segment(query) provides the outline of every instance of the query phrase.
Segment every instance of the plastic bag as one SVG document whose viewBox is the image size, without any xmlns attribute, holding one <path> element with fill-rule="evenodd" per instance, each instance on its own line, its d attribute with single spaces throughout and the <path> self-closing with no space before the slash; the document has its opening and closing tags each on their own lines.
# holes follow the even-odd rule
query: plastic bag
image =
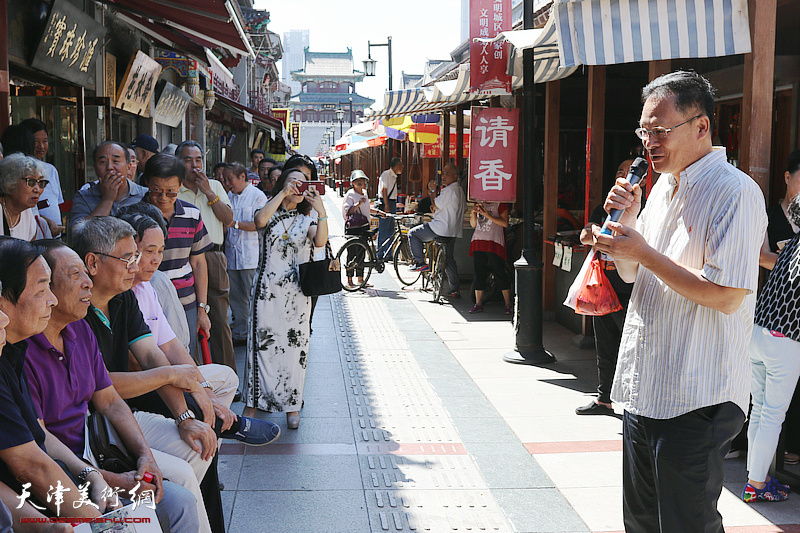
<svg viewBox="0 0 800 533">
<path fill-rule="evenodd" d="M 578 314 L 593 316 L 603 316 L 623 309 L 623 308 L 600 263 L 599 254 L 592 249 L 592 253 L 588 254 L 577 277 L 571 286 L 564 304 L 574 310 Z"/>
</svg>

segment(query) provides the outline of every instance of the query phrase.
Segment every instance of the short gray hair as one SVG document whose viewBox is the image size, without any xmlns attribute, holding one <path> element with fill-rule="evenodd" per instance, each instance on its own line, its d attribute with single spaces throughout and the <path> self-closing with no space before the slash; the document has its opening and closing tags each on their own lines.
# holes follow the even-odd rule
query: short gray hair
<svg viewBox="0 0 800 533">
<path fill-rule="evenodd" d="M 0 159 L 0 196 L 10 196 L 15 192 L 21 178 L 34 176 L 38 179 L 42 179 L 45 174 L 45 167 L 40 161 L 33 157 L 25 155 L 21 153 L 15 153 Z"/>
<path fill-rule="evenodd" d="M 185 148 L 194 147 L 199 149 L 204 161 L 205 161 L 205 155 L 203 147 L 197 141 L 193 140 L 187 140 L 180 143 L 176 148 L 174 154 L 175 157 L 182 160 L 183 156 L 183 151 Z"/>
<path fill-rule="evenodd" d="M 127 237 L 136 237 L 136 232 L 130 224 L 115 217 L 107 216 L 101 216 L 87 218 L 77 223 L 72 230 L 72 247 L 85 263 L 87 253 L 92 252 L 106 254 L 112 253 L 118 242 Z"/>
</svg>

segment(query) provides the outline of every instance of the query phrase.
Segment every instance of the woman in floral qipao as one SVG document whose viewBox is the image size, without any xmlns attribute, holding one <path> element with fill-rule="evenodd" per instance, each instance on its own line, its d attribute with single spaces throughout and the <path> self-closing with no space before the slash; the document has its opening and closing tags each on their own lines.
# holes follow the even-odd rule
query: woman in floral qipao
<svg viewBox="0 0 800 533">
<path fill-rule="evenodd" d="M 251 323 L 248 335 L 248 354 L 245 371 L 246 377 L 244 395 L 247 406 L 270 412 L 286 412 L 288 428 L 295 429 L 299 426 L 310 333 L 310 298 L 302 294 L 299 282 L 299 264 L 308 261 L 312 242 L 317 249 L 324 247 L 328 238 L 327 218 L 322 199 L 313 188 L 300 193 L 298 189 L 306 177 L 298 170 L 290 170 L 281 175 L 272 190 L 278 192 L 263 208 L 256 212 L 254 222 L 260 236 L 260 253 L 251 308 Z M 319 216 L 318 220 L 309 216 L 313 209 Z"/>
</svg>

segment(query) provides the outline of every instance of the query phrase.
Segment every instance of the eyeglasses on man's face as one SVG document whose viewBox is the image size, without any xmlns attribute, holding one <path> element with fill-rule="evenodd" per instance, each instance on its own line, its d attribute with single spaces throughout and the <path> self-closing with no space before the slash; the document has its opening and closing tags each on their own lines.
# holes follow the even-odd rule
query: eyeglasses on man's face
<svg viewBox="0 0 800 533">
<path fill-rule="evenodd" d="M 168 198 L 173 199 L 177 197 L 179 193 L 174 191 L 163 191 L 151 189 L 149 191 L 150 195 L 155 198 L 164 197 L 164 196 Z"/>
<path fill-rule="evenodd" d="M 33 188 L 38 185 L 40 189 L 44 189 L 49 183 L 49 180 L 45 179 L 28 178 L 22 177 L 24 178 L 19 178 L 24 181 L 28 187 Z"/>
<path fill-rule="evenodd" d="M 127 269 L 131 269 L 134 265 L 138 265 L 141 259 L 141 253 L 137 251 L 129 257 L 119 257 L 104 253 L 100 252 L 90 252 L 95 254 L 115 259 L 125 263 Z"/>
<path fill-rule="evenodd" d="M 665 128 L 660 126 L 650 129 L 648 129 L 641 127 L 634 130 L 635 134 L 643 141 L 651 137 L 657 140 L 662 140 L 666 138 L 670 132 L 704 115 L 703 114 L 699 114 L 677 125 L 670 128 Z"/>
</svg>

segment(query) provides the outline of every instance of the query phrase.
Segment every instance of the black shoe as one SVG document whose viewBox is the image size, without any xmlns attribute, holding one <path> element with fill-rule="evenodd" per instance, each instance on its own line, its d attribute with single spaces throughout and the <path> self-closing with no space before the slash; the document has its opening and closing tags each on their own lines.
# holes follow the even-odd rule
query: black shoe
<svg viewBox="0 0 800 533">
<path fill-rule="evenodd" d="M 613 415 L 615 410 L 606 406 L 593 401 L 585 406 L 580 407 L 575 409 L 576 415 Z"/>
<path fill-rule="evenodd" d="M 237 390 L 233 398 L 234 403 L 235 402 L 239 402 L 242 401 L 242 395 L 241 391 Z"/>
</svg>

